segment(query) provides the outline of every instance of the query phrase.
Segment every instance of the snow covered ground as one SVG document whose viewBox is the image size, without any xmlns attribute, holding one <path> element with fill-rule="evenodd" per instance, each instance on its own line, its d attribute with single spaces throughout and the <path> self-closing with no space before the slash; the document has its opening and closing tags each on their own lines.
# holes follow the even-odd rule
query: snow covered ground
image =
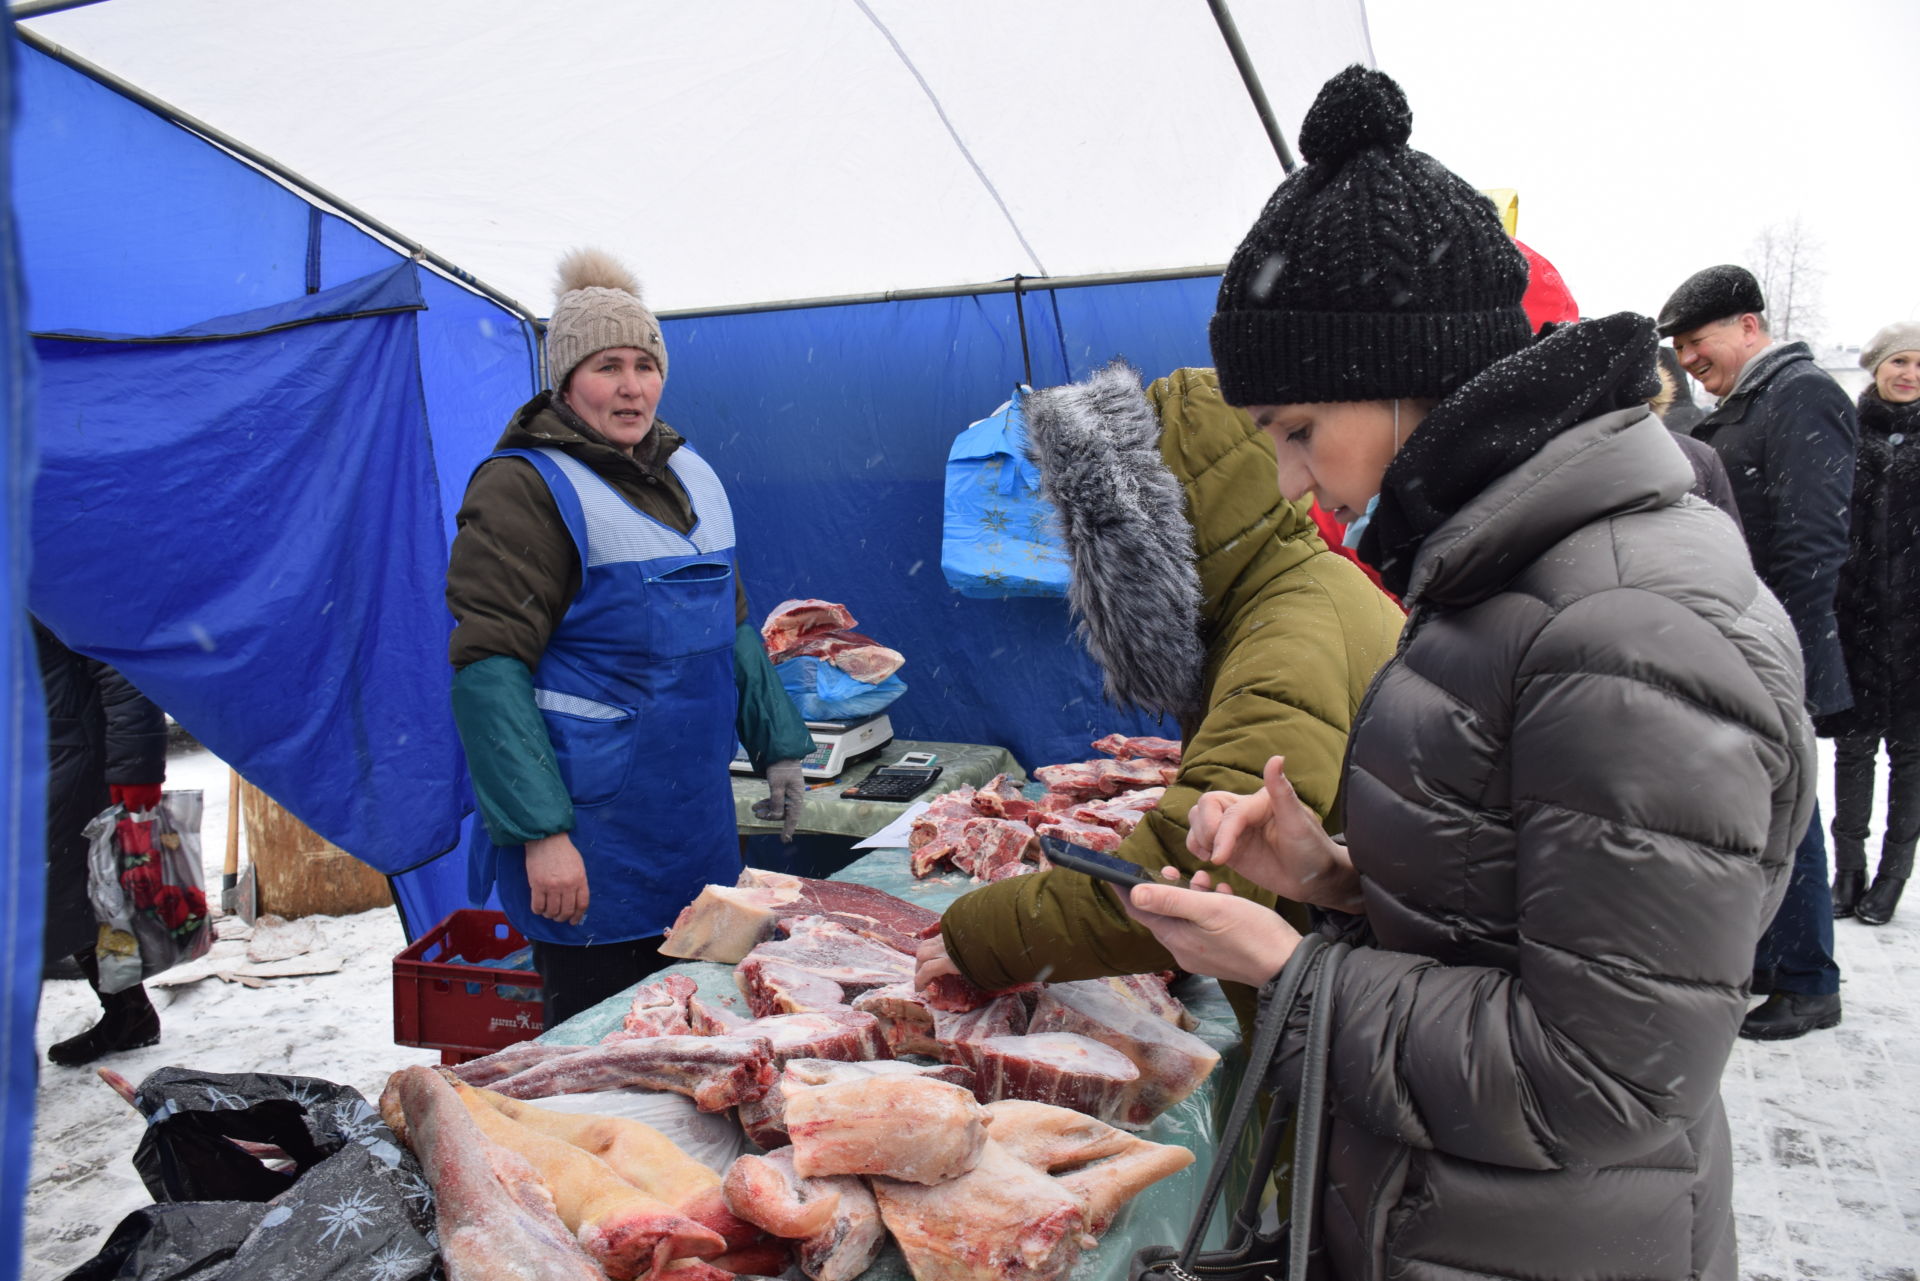
<svg viewBox="0 0 1920 1281">
<path fill-rule="evenodd" d="M 1726 1075 L 1725 1094 L 1736 1154 L 1735 1206 L 1741 1240 L 1742 1276 L 1750 1281 L 1920 1281 L 1920 1024 L 1920 958 L 1920 902 L 1909 902 L 1890 926 L 1874 929 L 1849 921 L 1836 926 L 1847 1010 L 1842 1028 L 1777 1045 L 1738 1042 Z M 390 961 L 405 943 L 396 912 L 386 909 L 344 918 L 319 918 L 321 949 L 345 960 L 337 974 L 275 980 L 258 990 L 214 979 L 155 994 L 164 1022 L 161 1045 L 104 1061 L 133 1082 L 162 1065 L 314 1075 L 350 1084 L 372 1099 L 398 1066 L 437 1061 L 437 1055 L 391 1044 Z M 130 1162 L 142 1128 L 138 1117 L 89 1070 L 43 1066 L 23 1276 L 54 1281 L 91 1256 L 122 1217 L 149 1200 Z M 170 760 L 169 787 L 200 787 L 206 792 L 205 854 L 215 899 L 226 824 L 227 768 L 204 751 Z M 38 1027 L 40 1048 L 86 1028 L 99 1010 L 84 982 L 46 983 Z M 1830 779 L 1830 760 L 1823 756 L 1823 794 Z"/>
</svg>

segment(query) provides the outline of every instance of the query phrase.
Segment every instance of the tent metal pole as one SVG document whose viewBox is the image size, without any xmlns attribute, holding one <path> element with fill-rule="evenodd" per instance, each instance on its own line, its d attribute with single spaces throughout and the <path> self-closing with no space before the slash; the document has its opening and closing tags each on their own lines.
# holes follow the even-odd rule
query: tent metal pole
<svg viewBox="0 0 1920 1281">
<path fill-rule="evenodd" d="M 1285 173 L 1291 174 L 1297 166 L 1269 102 L 1225 0 L 1207 0 L 1214 18 Z"/>
<path fill-rule="evenodd" d="M 976 284 L 917 288 L 860 294 L 741 304 L 718 307 L 663 310 L 655 314 L 661 319 L 692 319 L 791 310 L 1015 293 L 1030 294 L 1055 290 L 1212 277 L 1224 274 L 1224 264 L 1064 277 L 1039 277 L 1022 275 L 1002 280 Z"/>
<path fill-rule="evenodd" d="M 15 22 L 84 7 L 103 2 L 105 0 L 21 0 L 23 1 L 10 7 L 10 14 Z"/>
<path fill-rule="evenodd" d="M 27 29 L 15 27 L 16 36 L 28 45 L 189 132 L 196 134 L 240 158 L 308 198 L 321 203 L 444 274 L 538 327 L 539 318 L 527 307 L 363 211 L 220 130 L 190 116 L 123 79 Z"/>
</svg>

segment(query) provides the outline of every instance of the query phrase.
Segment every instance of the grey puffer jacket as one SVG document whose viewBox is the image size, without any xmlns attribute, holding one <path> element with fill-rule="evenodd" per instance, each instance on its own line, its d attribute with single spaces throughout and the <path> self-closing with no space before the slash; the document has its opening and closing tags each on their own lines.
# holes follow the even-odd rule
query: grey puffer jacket
<svg viewBox="0 0 1920 1281">
<path fill-rule="evenodd" d="M 1348 845 L 1364 886 L 1365 918 L 1343 918 L 1360 942 L 1337 975 L 1329 1088 L 1332 1112 L 1320 1222 L 1322 1271 L 1346 1280 L 1489 1281 L 1493 1278 L 1735 1278 L 1730 1145 L 1718 1084 L 1745 1009 L 1754 945 L 1782 896 L 1792 850 L 1812 814 L 1815 758 L 1793 625 L 1758 579 L 1728 517 L 1688 493 L 1694 474 L 1658 420 L 1642 407 L 1611 411 L 1568 428 L 1473 499 L 1423 542 L 1412 570 L 1409 625 L 1354 723 L 1345 794 Z M 1294 1008 L 1279 1080 L 1296 1068 L 1305 1009 Z"/>
</svg>

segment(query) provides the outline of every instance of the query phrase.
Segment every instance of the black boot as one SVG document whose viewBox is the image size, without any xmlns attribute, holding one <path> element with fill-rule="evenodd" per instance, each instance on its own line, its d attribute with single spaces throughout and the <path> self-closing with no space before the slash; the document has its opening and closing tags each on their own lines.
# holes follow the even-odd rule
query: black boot
<svg viewBox="0 0 1920 1281">
<path fill-rule="evenodd" d="M 1835 872 L 1832 888 L 1832 913 L 1835 920 L 1853 917 L 1859 900 L 1867 885 L 1865 869 L 1842 868 Z"/>
<path fill-rule="evenodd" d="M 102 1004 L 103 1016 L 91 1029 L 48 1047 L 48 1060 L 58 1066 L 80 1066 L 112 1053 L 151 1046 L 158 1042 L 161 1033 L 158 1015 L 141 984 L 118 993 L 102 994 L 99 990 L 97 959 L 91 947 L 74 956 Z"/>
<path fill-rule="evenodd" d="M 1807 995 L 1777 991 L 1747 1015 L 1738 1033 L 1743 1038 L 1757 1040 L 1781 1040 L 1797 1038 L 1811 1031 L 1837 1026 L 1841 1020 L 1841 999 L 1839 995 Z"/>
<path fill-rule="evenodd" d="M 1888 924 L 1893 917 L 1905 884 L 1905 878 L 1880 874 L 1859 900 L 1856 911 L 1857 919 L 1864 924 L 1876 926 Z"/>
</svg>

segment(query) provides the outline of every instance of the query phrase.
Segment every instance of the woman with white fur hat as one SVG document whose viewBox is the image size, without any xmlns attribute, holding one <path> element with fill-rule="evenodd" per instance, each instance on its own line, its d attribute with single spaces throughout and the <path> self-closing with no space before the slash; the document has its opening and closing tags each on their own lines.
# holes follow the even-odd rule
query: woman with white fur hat
<svg viewBox="0 0 1920 1281">
<path fill-rule="evenodd" d="M 1854 700 L 1852 708 L 1817 719 L 1819 732 L 1836 738 L 1833 914 L 1876 926 L 1890 922 L 1913 865 L 1916 843 L 1920 843 L 1920 604 L 1920 458 L 1920 321 L 1886 325 L 1863 350 L 1859 361 L 1874 377 L 1857 401 L 1860 430 L 1852 504 L 1849 553 L 1836 596 L 1836 617 Z M 1890 764 L 1887 817 L 1878 871 L 1869 885 L 1865 850 L 1872 816 L 1878 753 L 1884 739 Z"/>
<path fill-rule="evenodd" d="M 606 254 L 584 249 L 563 257 L 545 348 L 551 386 L 521 408 L 469 482 L 447 571 L 454 707 L 481 817 L 469 850 L 471 895 L 479 902 L 494 888 L 509 919 L 532 943 L 549 1028 L 656 970 L 663 931 L 704 883 L 733 883 L 740 868 L 728 766 L 737 738 L 769 779 L 771 797 L 757 810 L 792 829 L 804 800 L 799 761 L 814 745 L 746 616 L 727 495 L 714 471 L 656 413 L 669 365 L 661 330 L 630 273 Z"/>
</svg>

